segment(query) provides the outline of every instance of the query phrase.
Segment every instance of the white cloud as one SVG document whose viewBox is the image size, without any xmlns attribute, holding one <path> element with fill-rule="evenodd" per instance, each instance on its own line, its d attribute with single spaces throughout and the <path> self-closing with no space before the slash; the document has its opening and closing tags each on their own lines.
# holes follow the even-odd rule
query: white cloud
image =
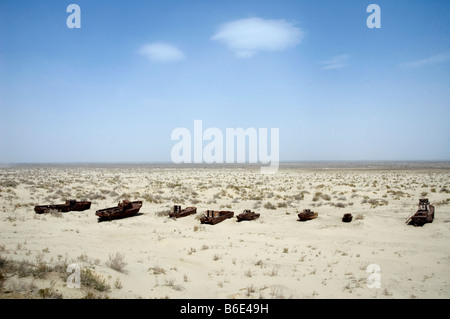
<svg viewBox="0 0 450 319">
<path fill-rule="evenodd" d="M 301 42 L 304 36 L 304 32 L 300 29 L 289 23 L 284 20 L 267 20 L 255 17 L 244 19 L 231 21 L 221 25 L 211 39 L 217 41 L 224 43 L 229 49 L 233 51 L 236 57 L 245 58 L 252 57 L 260 51 L 282 51 Z"/>
<path fill-rule="evenodd" d="M 347 54 L 343 54 L 341 55 L 335 56 L 328 60 L 319 62 L 319 64 L 321 64 L 323 65 L 322 69 L 326 70 L 333 69 L 339 69 L 347 66 L 347 64 L 346 63 L 350 56 Z"/>
<path fill-rule="evenodd" d="M 184 53 L 174 45 L 167 43 L 157 42 L 155 43 L 147 44 L 142 47 L 138 52 L 148 59 L 153 62 L 159 62 L 163 63 L 180 61 L 184 59 L 185 57 Z"/>
<path fill-rule="evenodd" d="M 431 65 L 445 62 L 450 60 L 450 53 L 444 53 L 440 54 L 434 55 L 428 58 L 416 61 L 401 64 L 403 65 L 401 66 L 407 67 L 411 67 L 411 68 L 424 66 L 425 65 Z"/>
</svg>

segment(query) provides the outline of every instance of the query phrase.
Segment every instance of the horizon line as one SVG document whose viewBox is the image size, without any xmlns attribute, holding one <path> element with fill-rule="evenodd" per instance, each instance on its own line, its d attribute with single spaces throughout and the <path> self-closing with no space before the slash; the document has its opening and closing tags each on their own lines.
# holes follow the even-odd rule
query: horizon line
<svg viewBox="0 0 450 319">
<path fill-rule="evenodd" d="M 249 162 L 241 163 L 208 163 L 204 162 L 200 163 L 180 163 L 178 164 L 171 161 L 116 161 L 112 162 L 94 161 L 78 161 L 72 162 L 66 161 L 68 162 L 18 162 L 0 163 L 0 167 L 8 166 L 35 165 L 109 165 L 167 165 L 182 166 L 186 165 L 193 166 L 199 166 L 203 165 L 210 166 L 230 166 L 234 165 L 263 166 L 267 164 L 261 163 L 247 163 Z M 295 164 L 299 163 L 303 164 L 314 163 L 450 163 L 450 159 L 417 160 L 404 160 L 398 159 L 400 160 L 287 160 L 277 162 L 281 165 L 286 164 Z"/>
</svg>

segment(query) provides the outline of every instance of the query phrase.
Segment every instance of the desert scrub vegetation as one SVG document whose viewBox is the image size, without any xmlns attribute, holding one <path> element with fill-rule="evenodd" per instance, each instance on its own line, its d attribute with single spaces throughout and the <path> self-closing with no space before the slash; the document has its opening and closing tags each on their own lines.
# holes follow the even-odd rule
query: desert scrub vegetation
<svg viewBox="0 0 450 319">
<path fill-rule="evenodd" d="M 172 288 L 173 290 L 180 291 L 184 290 L 184 287 L 178 284 L 176 284 L 174 279 L 172 278 L 165 278 L 164 281 L 164 286 L 166 286 Z"/>
<path fill-rule="evenodd" d="M 392 199 L 398 200 L 404 197 L 406 197 L 410 198 L 411 196 L 411 195 L 400 190 L 396 191 L 391 189 L 387 191 L 387 194 L 389 194 L 394 198 Z"/>
<path fill-rule="evenodd" d="M 163 210 L 155 212 L 155 215 L 158 217 L 168 217 L 170 212 L 172 211 L 169 209 L 165 209 L 167 210 Z"/>
<path fill-rule="evenodd" d="M 103 277 L 92 270 L 88 268 L 84 268 L 86 269 L 82 269 L 80 274 L 81 276 L 81 284 L 85 286 L 96 290 L 100 292 L 105 292 L 110 291 L 111 287 L 110 286 Z"/>
<path fill-rule="evenodd" d="M 321 192 L 316 192 L 314 195 L 313 199 L 311 200 L 315 202 L 321 199 L 322 199 L 326 201 L 330 201 L 331 199 L 330 195 L 324 194 Z"/>
<path fill-rule="evenodd" d="M 270 202 L 268 202 L 262 206 L 266 209 L 269 209 L 276 210 L 277 208 L 275 205 Z"/>
<path fill-rule="evenodd" d="M 374 208 L 378 206 L 387 206 L 389 202 L 387 200 L 383 199 L 371 199 L 367 196 L 364 196 L 364 198 L 361 203 L 362 204 L 366 204 L 366 203 L 370 204 L 372 208 Z"/>
<path fill-rule="evenodd" d="M 13 180 L 0 180 L 0 187 L 3 188 L 15 188 L 20 184 Z"/>
<path fill-rule="evenodd" d="M 434 206 L 436 206 L 449 205 L 450 203 L 450 198 L 447 198 L 447 199 L 437 202 L 433 203 Z"/>
<path fill-rule="evenodd" d="M 149 271 L 153 273 L 153 275 L 166 274 L 166 273 L 165 269 L 159 266 L 156 266 L 148 268 L 148 272 Z"/>
<path fill-rule="evenodd" d="M 125 272 L 125 269 L 124 269 L 127 264 L 126 260 L 125 262 L 125 258 L 122 254 L 118 253 L 114 254 L 116 255 L 109 255 L 109 259 L 107 263 L 107 266 L 119 272 Z"/>
<path fill-rule="evenodd" d="M 16 275 L 20 278 L 28 277 L 30 276 L 34 278 L 44 279 L 50 272 L 64 273 L 65 277 L 67 277 L 66 273 L 66 264 L 62 263 L 59 263 L 54 266 L 47 265 L 46 263 L 40 260 L 34 263 L 25 260 L 19 261 L 10 260 L 5 257 L 0 256 L 0 276 L 4 278 L 11 276 Z"/>
<path fill-rule="evenodd" d="M 345 208 L 347 205 L 341 202 L 336 202 L 338 203 L 330 203 L 330 205 L 338 208 Z"/>
<path fill-rule="evenodd" d="M 41 298 L 46 299 L 62 299 L 62 294 L 56 291 L 55 291 L 53 287 L 46 287 L 48 288 L 43 288 L 38 290 L 38 293 Z"/>
<path fill-rule="evenodd" d="M 3 291 L 3 286 L 6 280 L 15 276 L 22 278 L 31 277 L 37 279 L 46 279 L 50 273 L 56 273 L 61 280 L 66 281 L 70 274 L 67 270 L 68 265 L 66 260 L 59 262 L 52 266 L 42 261 L 32 262 L 23 260 L 21 261 L 17 261 L 0 256 L 0 291 Z M 110 286 L 106 283 L 105 279 L 90 269 L 81 269 L 80 275 L 80 279 L 82 287 L 88 287 L 96 290 L 100 292 L 105 292 L 110 290 Z M 44 298 L 61 298 L 62 296 L 50 287 L 48 288 L 44 288 L 37 291 L 37 297 Z M 29 294 L 29 291 L 21 291 L 22 294 Z"/>
<path fill-rule="evenodd" d="M 162 204 L 166 201 L 165 200 L 162 196 L 158 194 L 156 195 L 149 194 L 145 194 L 141 196 L 141 197 L 145 202 L 157 204 Z"/>
</svg>

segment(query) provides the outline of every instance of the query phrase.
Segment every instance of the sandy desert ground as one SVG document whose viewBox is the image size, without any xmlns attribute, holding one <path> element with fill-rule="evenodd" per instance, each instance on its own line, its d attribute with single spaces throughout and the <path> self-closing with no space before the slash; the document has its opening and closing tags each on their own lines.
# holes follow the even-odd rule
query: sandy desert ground
<svg viewBox="0 0 450 319">
<path fill-rule="evenodd" d="M 450 164 L 445 164 L 423 168 L 417 165 L 331 166 L 285 165 L 274 175 L 262 175 L 256 167 L 180 167 L 175 165 L 35 166 L 13 166 L 0 168 L 0 298 L 266 298 L 450 298 Z M 112 207 L 125 198 L 144 201 L 140 214 L 130 218 L 98 223 L 95 210 Z M 248 208 L 262 214 L 258 220 L 238 223 L 235 217 L 213 226 L 200 224 L 199 218 L 206 209 L 231 210 L 237 214 Z M 39 204 L 62 203 L 67 199 L 92 200 L 91 209 L 82 212 L 35 214 L 33 207 Z M 436 208 L 435 222 L 416 227 L 405 224 L 406 218 L 417 209 L 418 199 L 427 197 Z M 197 207 L 198 214 L 173 220 L 166 215 L 176 204 Z M 370 288 L 367 281 L 371 273 L 366 271 L 369 265 L 379 265 L 380 288 Z M 296 214 L 306 207 L 319 213 L 318 219 L 300 223 Z M 68 287 L 76 272 L 67 272 L 69 264 L 80 270 L 80 288 Z M 352 223 L 342 223 L 343 213 L 353 213 Z"/>
</svg>

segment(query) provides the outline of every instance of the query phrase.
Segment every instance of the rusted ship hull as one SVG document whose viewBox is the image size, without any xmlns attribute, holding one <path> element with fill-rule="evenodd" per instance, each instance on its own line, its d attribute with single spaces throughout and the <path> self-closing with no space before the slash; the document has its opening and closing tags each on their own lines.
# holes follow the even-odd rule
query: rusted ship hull
<svg viewBox="0 0 450 319">
<path fill-rule="evenodd" d="M 120 202 L 118 206 L 99 210 L 96 211 L 96 216 L 98 216 L 100 221 L 104 221 L 124 218 L 136 215 L 139 211 L 142 206 L 142 201 L 132 201 L 134 202 L 129 202 L 124 205 Z"/>
<path fill-rule="evenodd" d="M 430 205 L 429 206 L 430 210 L 420 210 L 416 212 L 413 216 L 411 216 L 408 224 L 411 225 L 418 226 L 422 226 L 427 223 L 432 223 L 434 219 L 434 206 Z"/>
<path fill-rule="evenodd" d="M 83 211 L 91 208 L 91 201 L 83 201 L 79 202 L 72 200 L 68 200 L 65 204 L 47 205 L 43 205 L 35 206 L 34 211 L 39 214 L 47 213 L 52 212 L 60 212 L 79 211 Z"/>
<path fill-rule="evenodd" d="M 244 212 L 236 216 L 238 222 L 245 221 L 249 221 L 257 219 L 261 216 L 259 215 L 261 214 L 249 211 L 244 211 Z"/>
<path fill-rule="evenodd" d="M 342 222 L 344 222 L 348 223 L 352 221 L 352 214 L 348 213 L 346 215 L 345 213 L 342 219 Z"/>
<path fill-rule="evenodd" d="M 418 226 L 422 226 L 427 223 L 432 223 L 434 219 L 435 211 L 435 207 L 428 202 L 428 199 L 420 199 L 419 202 L 419 209 L 412 215 L 407 219 L 406 223 L 409 225 Z"/>
<path fill-rule="evenodd" d="M 176 206 L 178 205 L 174 206 L 174 211 L 169 213 L 169 217 L 172 218 L 179 218 L 188 216 L 196 213 L 197 212 L 197 208 L 195 207 L 186 207 L 185 209 L 181 209 L 181 206 Z"/>
<path fill-rule="evenodd" d="M 200 222 L 203 224 L 210 224 L 214 225 L 221 222 L 226 219 L 231 218 L 234 216 L 234 212 L 228 211 L 207 211 L 205 215 L 200 218 Z"/>
<path fill-rule="evenodd" d="M 303 210 L 302 212 L 298 214 L 299 220 L 301 221 L 305 221 L 314 219 L 318 217 L 318 213 L 310 211 L 311 210 Z"/>
<path fill-rule="evenodd" d="M 418 212 L 417 212 L 415 216 L 411 217 L 411 219 L 409 223 L 409 225 L 420 226 L 422 226 L 427 223 L 432 223 L 433 221 L 433 219 L 427 216 L 426 213 Z"/>
</svg>

